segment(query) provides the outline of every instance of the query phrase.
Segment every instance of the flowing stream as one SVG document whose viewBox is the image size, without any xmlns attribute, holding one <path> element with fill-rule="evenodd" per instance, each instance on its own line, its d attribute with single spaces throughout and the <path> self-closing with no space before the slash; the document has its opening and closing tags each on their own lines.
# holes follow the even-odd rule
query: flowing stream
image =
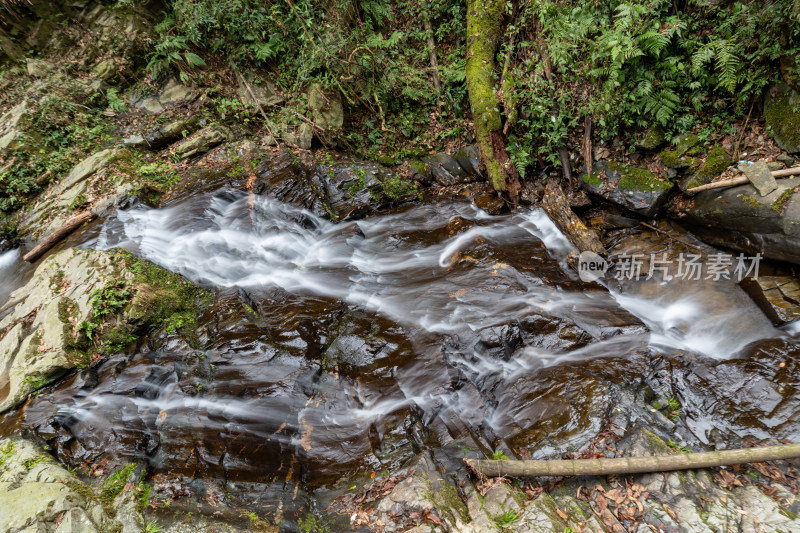
<svg viewBox="0 0 800 533">
<path fill-rule="evenodd" d="M 271 487 L 270 480 L 301 479 L 305 487 L 324 486 L 363 471 L 365 473 L 401 463 L 414 452 L 410 443 L 442 441 L 475 432 L 525 445 L 540 439 L 553 423 L 558 431 L 590 431 L 598 422 L 585 418 L 594 385 L 573 373 L 592 367 L 625 368 L 629 360 L 650 361 L 654 356 L 690 354 L 710 367 L 776 349 L 783 354 L 795 348 L 794 332 L 777 330 L 733 282 L 673 284 L 657 280 L 609 287 L 583 283 L 565 265 L 570 246 L 551 221 L 535 208 L 494 217 L 466 202 L 412 206 L 363 220 L 335 224 L 283 202 L 227 188 L 195 195 L 162 209 L 140 207 L 120 211 L 82 242 L 84 247 L 121 247 L 218 292 L 218 299 L 202 318 L 194 341 L 163 333 L 89 371 L 76 372 L 27 403 L 26 407 L 0 417 L 0 433 L 35 432 L 53 443 L 69 462 L 96 461 L 99 457 L 147 459 L 155 471 Z M 20 282 L 19 258 L 13 251 L 0 256 L 0 299 Z M 689 423 L 701 442 L 713 441 L 712 411 L 717 408 L 699 401 Z M 641 362 L 619 371 L 636 378 Z M 433 437 L 414 439 L 417 423 Z M 783 435 L 798 433 L 793 424 Z"/>
</svg>

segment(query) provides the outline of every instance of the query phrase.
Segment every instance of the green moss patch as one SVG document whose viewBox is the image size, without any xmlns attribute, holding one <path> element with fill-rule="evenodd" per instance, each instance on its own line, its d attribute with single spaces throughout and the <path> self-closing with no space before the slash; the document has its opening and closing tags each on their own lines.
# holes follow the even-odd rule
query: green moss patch
<svg viewBox="0 0 800 533">
<path fill-rule="evenodd" d="M 617 172 L 621 175 L 617 185 L 620 190 L 627 191 L 633 190 L 646 191 L 663 190 L 671 188 L 672 184 L 668 182 L 658 180 L 653 173 L 646 169 L 634 167 L 618 163 L 608 163 L 608 169 Z"/>
<path fill-rule="evenodd" d="M 790 153 L 800 152 L 800 95 L 784 84 L 779 84 L 776 90 L 776 96 L 769 98 L 765 104 L 764 113 L 767 123 L 778 146 Z"/>
<path fill-rule="evenodd" d="M 781 194 L 772 205 L 772 209 L 779 214 L 783 212 L 784 209 L 794 193 L 794 189 L 787 189 L 781 193 Z"/>
<path fill-rule="evenodd" d="M 710 151 L 704 163 L 697 172 L 697 177 L 708 182 L 709 182 L 721 174 L 731 165 L 732 161 L 725 150 L 719 146 L 715 146 Z"/>
</svg>

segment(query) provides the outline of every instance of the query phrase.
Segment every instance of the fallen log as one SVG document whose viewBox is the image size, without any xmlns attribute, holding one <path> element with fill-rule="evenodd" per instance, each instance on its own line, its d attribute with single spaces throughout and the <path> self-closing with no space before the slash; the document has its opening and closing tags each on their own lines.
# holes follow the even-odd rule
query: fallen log
<svg viewBox="0 0 800 533">
<path fill-rule="evenodd" d="M 664 456 L 563 460 L 486 460 L 464 459 L 465 463 L 475 471 L 487 477 L 583 476 L 616 475 L 695 469 L 787 459 L 800 458 L 800 444 L 784 445 L 680 454 Z"/>
<path fill-rule="evenodd" d="M 79 227 L 97 217 L 97 214 L 91 211 L 86 211 L 68 220 L 61 226 L 48 236 L 28 253 L 23 256 L 23 260 L 32 263 L 34 262 L 73 231 Z"/>
<path fill-rule="evenodd" d="M 541 202 L 541 207 L 555 224 L 567 238 L 580 252 L 589 251 L 605 256 L 607 252 L 595 232 L 585 226 L 583 222 L 573 212 L 561 188 L 553 180 L 547 182 Z"/>
<path fill-rule="evenodd" d="M 715 182 L 687 189 L 687 193 L 693 194 L 699 192 L 712 189 L 730 187 L 749 183 L 748 177 L 743 176 L 732 178 L 732 179 Z M 800 175 L 800 167 L 793 167 L 791 168 L 775 171 L 770 172 L 774 178 L 778 178 L 797 175 Z"/>
</svg>

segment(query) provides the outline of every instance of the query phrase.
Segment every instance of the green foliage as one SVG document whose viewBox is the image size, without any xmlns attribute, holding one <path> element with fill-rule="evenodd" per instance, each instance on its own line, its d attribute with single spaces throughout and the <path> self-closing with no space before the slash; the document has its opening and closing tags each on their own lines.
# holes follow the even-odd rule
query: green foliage
<svg viewBox="0 0 800 533">
<path fill-rule="evenodd" d="M 129 301 L 132 296 L 132 292 L 125 282 L 117 280 L 111 280 L 101 289 L 96 289 L 91 293 L 89 302 L 92 307 L 91 313 L 93 320 L 102 322 L 106 316 L 115 314 L 121 310 Z"/>
<path fill-rule="evenodd" d="M 507 460 L 509 459 L 504 453 L 502 450 L 497 450 L 491 455 L 490 459 L 495 460 Z"/>
<path fill-rule="evenodd" d="M 513 510 L 508 510 L 501 514 L 495 516 L 494 521 L 497 527 L 502 530 L 510 528 L 520 517 L 520 514 Z"/>
<path fill-rule="evenodd" d="M 0 173 L 0 211 L 10 211 L 23 206 L 28 200 L 51 182 L 59 179 L 90 153 L 96 151 L 110 141 L 109 127 L 102 116 L 106 103 L 105 98 L 100 92 L 88 97 L 70 83 L 64 83 L 52 89 L 50 94 L 30 106 L 30 110 L 17 127 L 23 132 L 19 145 L 5 157 L 14 164 L 2 166 Z"/>
<path fill-rule="evenodd" d="M 197 60 L 214 61 L 219 59 L 240 69 L 255 67 L 266 68 L 275 73 L 275 82 L 288 100 L 284 115 L 274 121 L 279 124 L 297 124 L 297 113 L 308 113 L 305 89 L 317 83 L 326 91 L 340 92 L 346 106 L 367 112 L 358 117 L 369 136 L 350 137 L 353 147 L 368 152 L 386 151 L 387 144 L 412 139 L 429 124 L 431 111 L 437 104 L 437 96 L 433 87 L 426 41 L 429 36 L 420 23 L 424 13 L 432 23 L 434 40 L 447 43 L 441 67 L 442 95 L 445 105 L 452 111 L 463 112 L 465 99 L 463 30 L 465 5 L 459 0 L 434 0 L 424 3 L 413 0 L 295 0 L 291 2 L 244 2 L 240 0 L 171 0 L 166 18 L 155 28 L 160 36 L 151 53 L 148 69 L 157 76 L 176 70 L 186 77 L 191 76 L 199 65 Z M 218 113 L 232 117 L 239 109 L 228 109 L 230 102 L 218 102 Z"/>
<path fill-rule="evenodd" d="M 300 518 L 298 523 L 301 533 L 330 533 L 330 529 L 325 525 L 315 516 L 311 510 L 309 510 L 305 518 Z"/>
<path fill-rule="evenodd" d="M 24 461 L 23 464 L 26 470 L 30 471 L 31 470 L 36 466 L 41 463 L 47 459 L 45 456 L 38 456 L 36 458 Z"/>
<path fill-rule="evenodd" d="M 163 530 L 163 526 L 159 525 L 155 520 L 149 520 L 145 525 L 145 533 L 158 533 L 162 531 Z"/>
<path fill-rule="evenodd" d="M 607 139 L 627 128 L 641 128 L 660 123 L 671 137 L 706 121 L 723 128 L 733 115 L 741 115 L 777 74 L 779 58 L 800 54 L 800 5 L 789 0 L 780 0 L 766 4 L 750 0 L 730 2 L 689 2 L 679 9 L 671 0 L 604 0 L 584 3 L 577 0 L 547 0 L 529 3 L 509 29 L 517 38 L 512 64 L 521 120 L 509 147 L 512 158 L 521 170 L 530 165 L 536 153 L 552 164 L 558 164 L 556 151 L 589 115 L 598 134 Z M 541 54 L 550 59 L 553 74 L 549 80 Z M 538 21 L 542 31 L 537 35 L 529 21 Z"/>
<path fill-rule="evenodd" d="M 127 110 L 127 105 L 123 99 L 119 96 L 118 89 L 111 87 L 106 92 L 106 98 L 108 102 L 108 106 L 115 111 L 120 112 Z"/>
<path fill-rule="evenodd" d="M 138 178 L 149 183 L 158 189 L 169 189 L 178 183 L 180 179 L 174 167 L 163 161 L 158 161 L 148 164 L 140 164 L 136 170 Z"/>
<path fill-rule="evenodd" d="M 10 441 L 4 447 L 0 447 L 0 469 L 2 469 L 7 461 L 13 453 L 15 449 L 15 441 Z"/>
<path fill-rule="evenodd" d="M 116 498 L 124 489 L 136 467 L 136 463 L 129 463 L 108 477 L 102 484 L 100 492 L 100 501 L 106 506 L 110 506 Z"/>
</svg>

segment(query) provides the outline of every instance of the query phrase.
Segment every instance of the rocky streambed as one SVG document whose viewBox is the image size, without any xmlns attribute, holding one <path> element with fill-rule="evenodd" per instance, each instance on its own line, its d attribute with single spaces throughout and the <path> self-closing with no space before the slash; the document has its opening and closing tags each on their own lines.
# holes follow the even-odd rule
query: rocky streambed
<svg viewBox="0 0 800 533">
<path fill-rule="evenodd" d="M 183 180 L 175 196 L 156 209 L 129 198 L 27 270 L 14 250 L 3 255 L 3 381 L 0 418 L 2 491 L 3 530 L 60 531 L 226 530 L 541 531 L 729 531 L 797 531 L 796 472 L 791 464 L 761 464 L 708 471 L 600 479 L 509 481 L 482 480 L 464 468 L 464 457 L 561 458 L 676 453 L 798 440 L 797 337 L 789 318 L 773 321 L 734 280 L 667 281 L 644 273 L 634 278 L 586 284 L 566 265 L 571 246 L 542 212 L 531 206 L 503 214 L 478 185 L 451 184 L 447 193 L 389 199 L 382 167 L 347 162 L 306 164 L 284 154 L 265 158 L 255 177 L 224 171 Z M 605 210 L 584 217 L 601 232 L 613 261 L 630 254 L 676 259 L 689 251 L 706 261 L 718 251 L 665 221 L 651 228 Z M 790 268 L 764 263 L 760 274 L 789 285 Z"/>
</svg>

